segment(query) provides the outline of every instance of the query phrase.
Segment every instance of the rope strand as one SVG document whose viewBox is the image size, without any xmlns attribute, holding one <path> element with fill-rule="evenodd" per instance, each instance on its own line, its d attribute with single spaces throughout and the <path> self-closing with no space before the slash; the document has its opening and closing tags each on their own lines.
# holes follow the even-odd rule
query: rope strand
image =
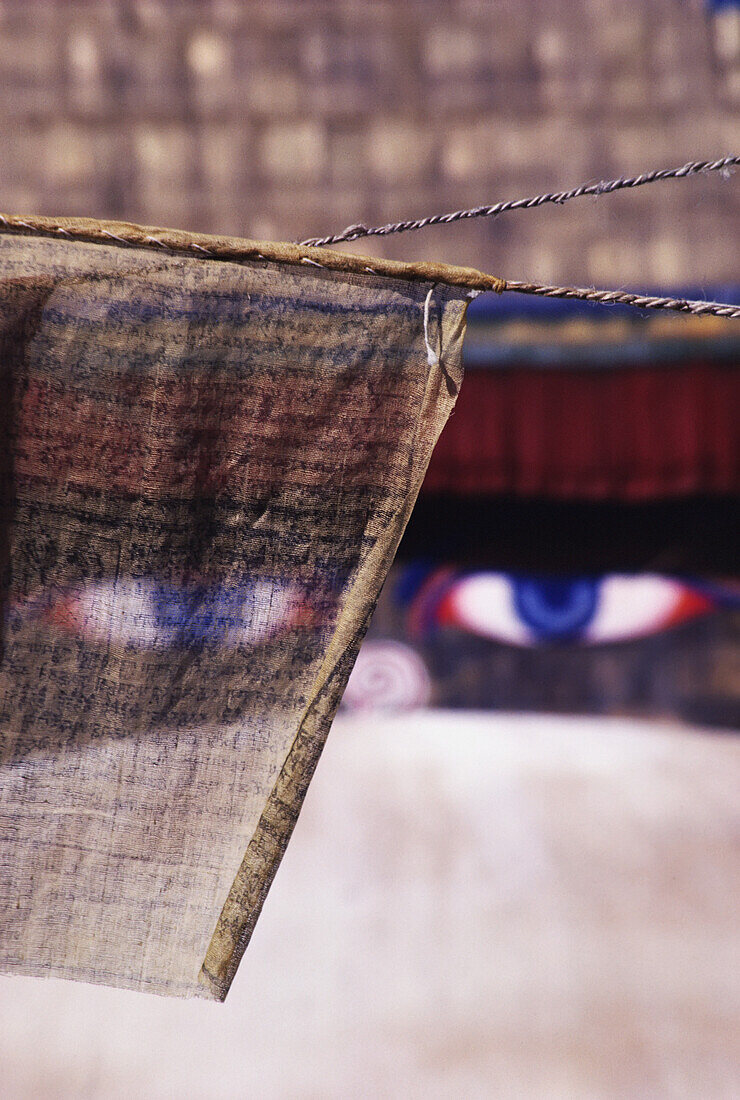
<svg viewBox="0 0 740 1100">
<path fill-rule="evenodd" d="M 623 304 L 645 309 L 659 309 L 701 315 L 711 315 L 740 320 L 740 305 L 652 296 L 623 291 L 553 286 L 506 280 L 504 290 L 552 298 L 577 299 L 610 304 Z"/>
<path fill-rule="evenodd" d="M 594 184 L 584 184 L 570 190 L 545 193 L 531 198 L 501 202 L 488 206 L 480 206 L 444 214 L 431 215 L 425 218 L 395 222 L 383 226 L 369 227 L 362 224 L 353 224 L 338 234 L 317 238 L 312 238 L 299 242 L 304 246 L 327 246 L 371 236 L 379 236 L 418 230 L 432 225 L 449 224 L 464 219 L 495 216 L 512 210 L 535 208 L 548 203 L 561 204 L 571 199 L 587 195 L 609 194 L 625 188 L 631 188 L 662 180 L 684 178 L 700 173 L 719 171 L 724 172 L 740 164 L 740 154 L 711 161 L 690 162 L 678 168 L 651 171 L 635 176 L 619 178 Z"/>
</svg>

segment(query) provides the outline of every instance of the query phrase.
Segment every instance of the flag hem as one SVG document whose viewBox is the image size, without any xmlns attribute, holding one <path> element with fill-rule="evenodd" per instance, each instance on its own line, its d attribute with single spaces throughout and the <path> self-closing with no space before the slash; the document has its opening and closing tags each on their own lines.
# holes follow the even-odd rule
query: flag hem
<svg viewBox="0 0 740 1100">
<path fill-rule="evenodd" d="M 66 217 L 56 218 L 36 215 L 22 216 L 0 214 L 0 233 L 40 236 L 187 254 L 196 257 L 236 262 L 245 261 L 263 261 L 317 267 L 337 271 L 360 273 L 417 281 L 428 281 L 482 291 L 502 292 L 506 285 L 504 279 L 469 268 L 437 262 L 406 262 L 346 253 L 326 248 L 305 246 L 287 242 L 270 242 L 189 232 L 175 229 L 137 225 L 133 223 L 101 220 L 83 217 Z"/>
</svg>

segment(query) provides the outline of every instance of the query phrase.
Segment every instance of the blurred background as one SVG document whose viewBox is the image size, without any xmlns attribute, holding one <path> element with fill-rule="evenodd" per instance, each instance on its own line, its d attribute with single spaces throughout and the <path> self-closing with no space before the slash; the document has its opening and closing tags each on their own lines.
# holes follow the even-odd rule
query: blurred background
<svg viewBox="0 0 740 1100">
<path fill-rule="evenodd" d="M 523 1100 L 734 1099 L 740 1092 L 737 809 L 740 699 L 740 568 L 737 533 L 740 337 L 735 323 L 507 296 L 484 295 L 470 307 L 465 386 L 437 451 L 294 836 L 226 1005 L 162 1001 L 128 992 L 36 979 L 0 978 L 0 1094 L 4 1097 L 515 1097 Z M 0 0 L 0 211 L 19 214 L 84 215 L 268 239 L 291 240 L 487 203 L 737 152 L 740 147 L 740 5 L 734 0 L 181 0 Z M 738 302 L 738 180 L 716 174 L 352 245 L 352 252 L 466 264 L 513 279 L 652 291 Z"/>
</svg>

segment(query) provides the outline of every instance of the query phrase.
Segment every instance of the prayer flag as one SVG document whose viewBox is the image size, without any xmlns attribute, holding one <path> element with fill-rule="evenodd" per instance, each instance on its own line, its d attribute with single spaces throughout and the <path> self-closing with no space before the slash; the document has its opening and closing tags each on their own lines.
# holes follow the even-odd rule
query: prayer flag
<svg viewBox="0 0 740 1100">
<path fill-rule="evenodd" d="M 170 994 L 224 999 L 289 837 L 378 594 L 461 380 L 461 351 L 469 289 L 485 277 L 435 265 L 405 265 L 303 249 L 81 221 L 19 223 L 5 219 L 0 239 L 0 563 L 2 586 L 0 689 L 0 966 L 10 972 L 67 977 Z"/>
</svg>

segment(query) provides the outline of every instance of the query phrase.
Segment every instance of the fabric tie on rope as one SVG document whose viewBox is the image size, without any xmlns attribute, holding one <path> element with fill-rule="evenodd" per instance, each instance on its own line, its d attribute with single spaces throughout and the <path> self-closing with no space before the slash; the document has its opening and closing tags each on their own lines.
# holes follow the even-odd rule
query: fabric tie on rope
<svg viewBox="0 0 740 1100">
<path fill-rule="evenodd" d="M 430 367 L 435 367 L 439 365 L 440 359 L 438 354 L 431 346 L 429 334 L 429 312 L 432 296 L 434 292 L 434 287 L 430 287 L 424 303 L 424 337 L 427 354 L 427 362 Z"/>
</svg>

